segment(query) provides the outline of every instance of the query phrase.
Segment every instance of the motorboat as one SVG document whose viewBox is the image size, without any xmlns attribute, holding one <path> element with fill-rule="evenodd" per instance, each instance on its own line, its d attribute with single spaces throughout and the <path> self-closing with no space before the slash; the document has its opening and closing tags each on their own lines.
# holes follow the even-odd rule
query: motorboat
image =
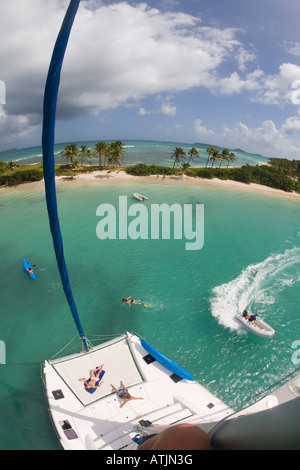
<svg viewBox="0 0 300 470">
<path fill-rule="evenodd" d="M 134 193 L 133 196 L 140 201 L 143 201 L 148 199 L 147 197 L 142 195 L 138 193 Z"/>
<path fill-rule="evenodd" d="M 255 317 L 257 318 L 253 321 L 249 321 L 248 317 L 243 317 L 242 315 L 236 314 L 234 318 L 245 328 L 257 335 L 262 337 L 271 338 L 275 335 L 275 330 L 258 316 Z"/>
</svg>

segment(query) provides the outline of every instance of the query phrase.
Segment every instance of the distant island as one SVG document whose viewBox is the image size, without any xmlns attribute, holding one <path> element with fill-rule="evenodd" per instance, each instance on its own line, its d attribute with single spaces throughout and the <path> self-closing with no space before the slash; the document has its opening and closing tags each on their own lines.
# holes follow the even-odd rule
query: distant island
<svg viewBox="0 0 300 470">
<path fill-rule="evenodd" d="M 239 148 L 234 148 L 236 149 L 229 149 L 230 151 L 235 152 L 239 154 L 243 154 L 254 155 L 261 157 L 263 159 L 268 159 L 268 157 L 266 157 L 261 154 L 256 153 L 248 152 L 244 150 Z M 220 150 L 224 148 L 217 145 L 213 145 L 205 143 L 195 143 L 191 145 L 197 146 L 201 146 L 208 147 L 212 146 Z"/>
<path fill-rule="evenodd" d="M 247 152 L 241 149 L 237 148 L 232 150 L 237 153 L 242 153 L 246 154 Z"/>
<path fill-rule="evenodd" d="M 10 148 L 12 149 L 8 149 L 1 151 L 0 150 L 0 155 L 3 154 L 4 154 L 17 151 L 19 149 L 17 148 Z"/>
</svg>

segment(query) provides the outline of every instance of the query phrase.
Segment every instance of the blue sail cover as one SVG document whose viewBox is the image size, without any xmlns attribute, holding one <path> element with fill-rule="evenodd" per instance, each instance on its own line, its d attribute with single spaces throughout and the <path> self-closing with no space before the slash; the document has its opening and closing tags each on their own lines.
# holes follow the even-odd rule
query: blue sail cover
<svg viewBox="0 0 300 470">
<path fill-rule="evenodd" d="M 42 139 L 43 157 L 44 176 L 47 207 L 52 238 L 58 266 L 65 294 L 80 336 L 83 342 L 85 349 L 88 350 L 88 346 L 78 313 L 71 289 L 66 265 L 64 255 L 63 244 L 58 215 L 56 194 L 55 179 L 54 143 L 55 139 L 55 124 L 57 100 L 62 65 L 72 26 L 81 0 L 71 0 L 55 45 L 48 73 L 45 89 L 44 98 Z"/>
</svg>

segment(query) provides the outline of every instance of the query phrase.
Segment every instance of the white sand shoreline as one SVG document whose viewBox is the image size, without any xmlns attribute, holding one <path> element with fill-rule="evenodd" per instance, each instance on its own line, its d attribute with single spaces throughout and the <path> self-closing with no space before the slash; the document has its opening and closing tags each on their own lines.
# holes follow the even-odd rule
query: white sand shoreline
<svg viewBox="0 0 300 470">
<path fill-rule="evenodd" d="M 90 173 L 74 175 L 74 178 L 67 176 L 55 176 L 57 186 L 58 185 L 64 184 L 69 181 L 72 184 L 76 184 L 76 182 L 84 182 L 88 183 L 92 181 L 95 183 L 112 182 L 116 183 L 129 182 L 156 182 L 161 184 L 178 183 L 178 184 L 187 183 L 201 186 L 232 189 L 271 195 L 285 198 L 296 201 L 300 201 L 300 194 L 295 192 L 290 193 L 277 189 L 254 183 L 248 184 L 231 180 L 221 180 L 216 178 L 210 179 L 204 179 L 197 177 L 166 175 L 164 178 L 162 175 L 138 176 L 129 175 L 124 170 L 115 171 L 100 170 Z M 29 186 L 36 189 L 44 185 L 44 181 L 42 179 L 41 181 L 24 183 L 15 187 L 0 187 L 0 192 L 13 189 L 15 190 L 19 188 L 23 189 Z"/>
</svg>

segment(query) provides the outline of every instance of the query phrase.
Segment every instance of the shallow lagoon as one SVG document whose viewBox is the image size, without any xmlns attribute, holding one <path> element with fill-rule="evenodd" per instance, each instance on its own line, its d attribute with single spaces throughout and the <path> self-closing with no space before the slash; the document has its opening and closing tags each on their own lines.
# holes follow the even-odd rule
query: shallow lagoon
<svg viewBox="0 0 300 470">
<path fill-rule="evenodd" d="M 294 369 L 292 343 L 300 338 L 300 320 L 297 312 L 300 275 L 300 232 L 299 203 L 275 196 L 200 184 L 190 184 L 184 181 L 138 180 L 120 183 L 96 179 L 89 182 L 59 182 L 57 186 L 60 219 L 66 257 L 73 293 L 86 334 L 119 334 L 125 331 L 137 332 L 151 344 L 186 369 L 201 383 L 231 406 L 240 406 Z M 0 365 L 0 391 L 1 401 L 0 448 L 5 449 L 50 449 L 59 448 L 47 411 L 40 375 L 40 363 L 54 355 L 76 335 L 76 330 L 63 293 L 54 256 L 47 217 L 42 183 L 0 190 L 0 216 L 1 220 L 0 243 L 4 273 L 1 284 L 0 340 L 6 343 L 6 365 Z M 204 204 L 204 247 L 198 251 L 185 251 L 185 240 L 99 240 L 96 234 L 97 219 L 96 210 L 100 203 L 116 204 L 120 195 L 126 195 L 130 201 L 135 190 L 150 197 L 146 204 L 157 203 Z M 270 341 L 239 330 L 232 319 L 235 312 L 246 307 L 259 314 L 276 329 L 276 335 Z M 22 262 L 24 256 L 36 265 L 37 281 L 32 281 L 23 273 Z M 130 295 L 134 298 L 145 298 L 148 307 L 125 305 L 121 299 Z"/>
</svg>

